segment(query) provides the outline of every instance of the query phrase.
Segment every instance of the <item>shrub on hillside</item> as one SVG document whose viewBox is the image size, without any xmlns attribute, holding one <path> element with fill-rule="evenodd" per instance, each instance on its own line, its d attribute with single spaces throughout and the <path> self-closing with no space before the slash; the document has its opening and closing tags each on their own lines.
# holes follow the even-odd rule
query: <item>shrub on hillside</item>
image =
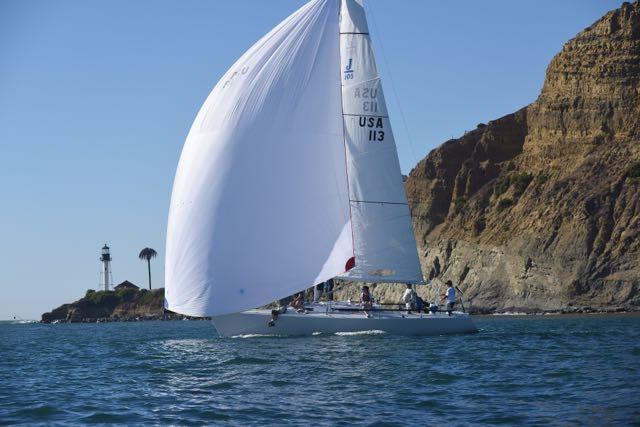
<svg viewBox="0 0 640 427">
<path fill-rule="evenodd" d="M 126 289 L 120 289 L 116 291 L 116 294 L 118 298 L 122 301 L 129 301 L 133 300 L 137 291 L 136 289 L 130 289 L 124 288 Z"/>
<path fill-rule="evenodd" d="M 625 173 L 625 177 L 630 178 L 635 178 L 640 177 L 640 162 L 635 162 L 637 163 L 634 163 L 626 169 Z"/>
<path fill-rule="evenodd" d="M 494 193 L 498 196 L 502 195 L 504 193 L 509 189 L 510 185 L 510 178 L 508 177 L 504 177 L 495 185 L 494 189 Z"/>
<path fill-rule="evenodd" d="M 539 185 L 543 184 L 548 180 L 549 176 L 545 173 L 541 173 L 536 176 L 536 183 L 540 184 Z"/>
<path fill-rule="evenodd" d="M 509 198 L 504 198 L 506 199 L 502 199 L 498 202 L 497 209 L 500 212 L 506 209 L 514 204 L 513 200 Z"/>
<path fill-rule="evenodd" d="M 96 291 L 86 295 L 86 299 L 97 305 L 113 305 L 117 304 L 120 300 L 114 291 Z"/>
<path fill-rule="evenodd" d="M 524 173 L 517 173 L 512 176 L 510 181 L 514 188 L 515 196 L 519 196 L 524 193 L 524 192 L 534 177 L 531 174 L 523 172 Z"/>
<path fill-rule="evenodd" d="M 459 197 L 455 199 L 454 198 L 453 204 L 454 202 L 454 209 L 457 213 L 463 207 L 466 202 L 466 199 L 463 197 Z"/>
</svg>

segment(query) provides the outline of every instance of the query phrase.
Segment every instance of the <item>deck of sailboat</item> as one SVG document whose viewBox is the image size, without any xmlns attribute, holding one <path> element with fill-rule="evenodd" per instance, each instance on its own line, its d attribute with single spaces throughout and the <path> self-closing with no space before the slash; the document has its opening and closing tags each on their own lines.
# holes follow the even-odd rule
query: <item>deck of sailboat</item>
<svg viewBox="0 0 640 427">
<path fill-rule="evenodd" d="M 271 310 L 256 309 L 243 312 L 214 317 L 212 320 L 220 335 L 226 337 L 250 334 L 300 336 L 321 333 L 380 331 L 392 334 L 409 335 L 435 335 L 455 333 L 466 333 L 477 332 L 476 328 L 468 314 L 455 312 L 450 316 L 446 313 L 414 313 L 408 314 L 402 311 L 390 310 L 372 310 L 368 312 L 369 316 L 362 311 L 335 310 L 298 312 L 291 310 L 279 315 L 273 327 L 268 325 L 271 315 Z"/>
</svg>

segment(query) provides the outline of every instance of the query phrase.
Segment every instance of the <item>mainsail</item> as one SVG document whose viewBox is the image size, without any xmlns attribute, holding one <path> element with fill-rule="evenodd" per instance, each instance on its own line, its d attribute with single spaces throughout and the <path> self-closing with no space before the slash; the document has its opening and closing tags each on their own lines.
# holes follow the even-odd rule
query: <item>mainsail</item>
<svg viewBox="0 0 640 427">
<path fill-rule="evenodd" d="M 423 281 L 406 195 L 404 190 L 397 152 L 379 75 L 377 69 L 362 0 L 343 0 L 341 8 L 340 37 L 343 111 L 347 154 L 350 208 L 353 227 L 355 258 L 355 266 L 342 276 L 346 279 L 368 282 L 390 282 L 419 283 Z"/>
<path fill-rule="evenodd" d="M 344 271 L 346 261 L 353 256 L 352 237 L 350 223 L 340 93 L 338 22 L 338 0 L 313 0 L 287 18 L 246 52 L 219 81 L 197 115 L 185 143 L 175 177 L 168 220 L 165 270 L 166 308 L 180 313 L 197 316 L 226 314 L 259 306 L 335 276 Z"/>
<path fill-rule="evenodd" d="M 165 273 L 165 307 L 175 312 L 196 316 L 215 316 L 251 309 L 341 274 L 347 279 L 374 282 L 420 282 L 422 278 L 395 145 L 360 0 L 313 0 L 290 16 L 248 50 L 219 81 L 200 110 L 187 137 L 176 172 L 168 220 Z"/>
</svg>

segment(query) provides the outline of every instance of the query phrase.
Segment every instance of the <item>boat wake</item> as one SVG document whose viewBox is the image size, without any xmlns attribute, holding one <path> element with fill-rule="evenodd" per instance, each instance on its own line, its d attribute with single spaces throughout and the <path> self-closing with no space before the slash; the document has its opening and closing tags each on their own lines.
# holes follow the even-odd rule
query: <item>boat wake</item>
<svg viewBox="0 0 640 427">
<path fill-rule="evenodd" d="M 235 335 L 230 337 L 233 338 L 246 339 L 251 338 L 278 338 L 287 337 L 287 335 L 279 334 L 241 334 L 239 335 Z"/>
<path fill-rule="evenodd" d="M 337 336 L 349 336 L 368 335 L 381 335 L 386 334 L 386 332 L 381 330 L 363 330 L 363 331 L 341 332 L 335 332 L 334 334 Z"/>
<path fill-rule="evenodd" d="M 38 321 L 34 320 L 28 320 L 21 319 L 17 320 L 12 320 L 0 321 L 0 324 L 9 324 L 13 325 L 24 324 L 29 324 L 38 323 Z"/>
</svg>

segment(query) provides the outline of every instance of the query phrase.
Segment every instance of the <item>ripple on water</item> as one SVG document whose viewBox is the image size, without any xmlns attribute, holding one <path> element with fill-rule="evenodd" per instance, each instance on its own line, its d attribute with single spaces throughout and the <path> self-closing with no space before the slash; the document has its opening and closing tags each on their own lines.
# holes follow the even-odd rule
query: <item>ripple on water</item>
<svg viewBox="0 0 640 427">
<path fill-rule="evenodd" d="M 126 423 L 132 418 L 131 414 L 114 413 L 106 412 L 96 412 L 92 414 L 81 418 L 81 422 L 84 423 L 91 424 L 95 423 L 100 424 L 104 423 L 108 424 L 119 423 Z"/>
<path fill-rule="evenodd" d="M 275 363 L 273 360 L 255 357 L 237 356 L 223 362 L 222 365 L 267 365 Z"/>
<path fill-rule="evenodd" d="M 428 378 L 428 382 L 431 384 L 442 385 L 446 385 L 451 384 L 461 379 L 458 375 L 440 372 L 433 372 L 433 370 Z"/>
<path fill-rule="evenodd" d="M 54 418 L 58 415 L 64 414 L 65 412 L 53 406 L 46 404 L 40 404 L 22 409 L 16 411 L 11 414 L 14 419 L 27 419 L 31 420 L 46 419 Z"/>
</svg>

